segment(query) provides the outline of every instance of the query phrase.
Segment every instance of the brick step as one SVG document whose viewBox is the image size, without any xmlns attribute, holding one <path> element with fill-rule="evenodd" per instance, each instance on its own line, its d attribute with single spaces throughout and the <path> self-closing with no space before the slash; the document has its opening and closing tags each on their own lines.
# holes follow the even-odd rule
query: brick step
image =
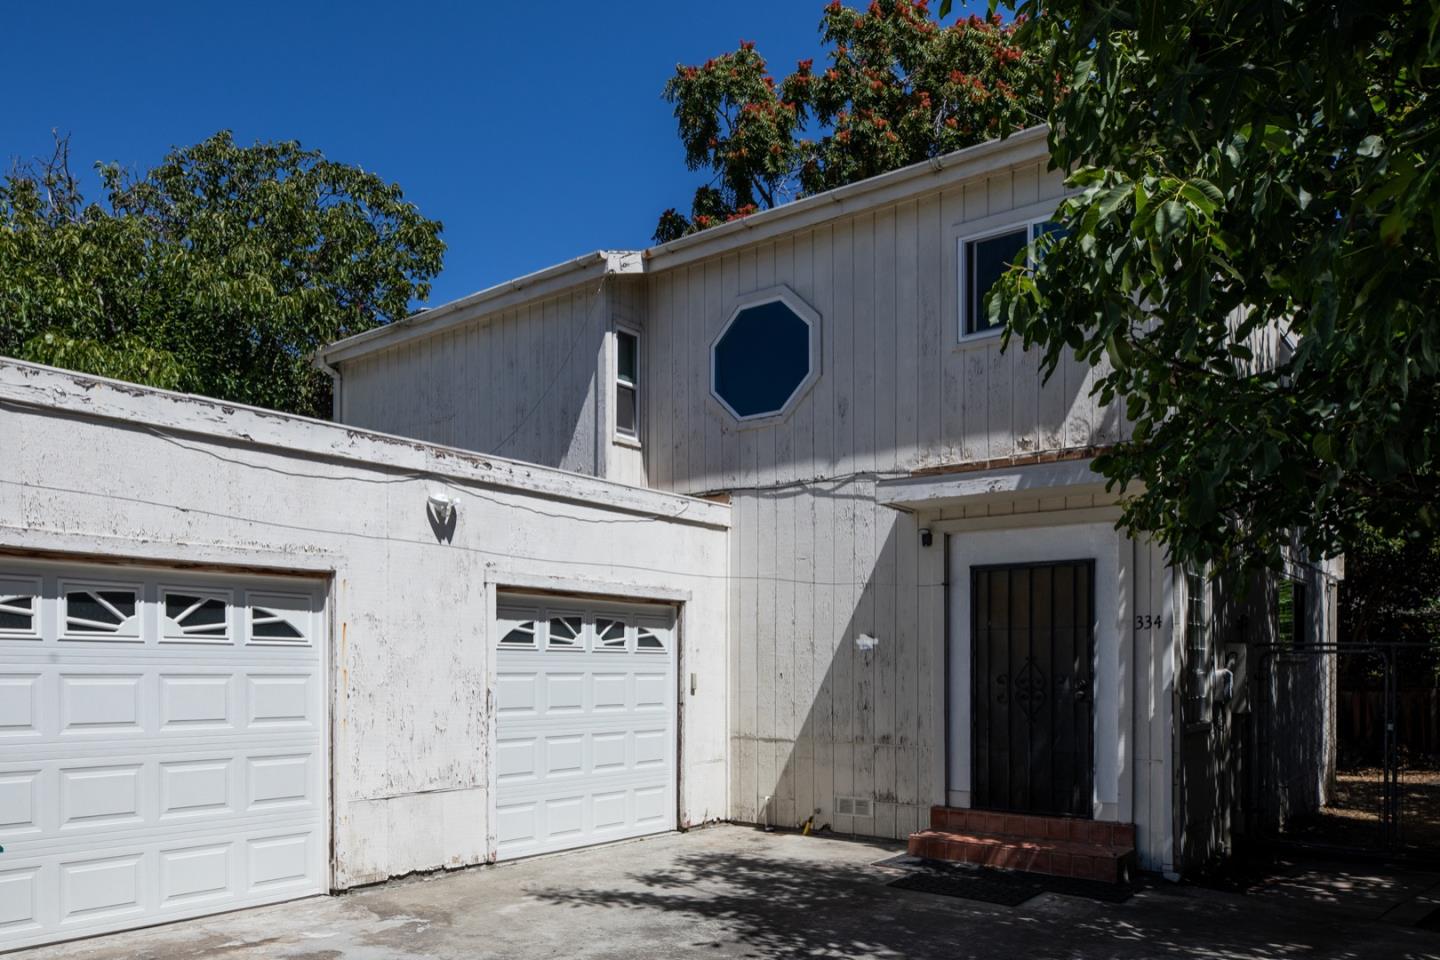
<svg viewBox="0 0 1440 960">
<path fill-rule="evenodd" d="M 935 806 L 932 810 L 932 828 L 910 835 L 908 849 L 912 856 L 1055 876 L 1085 879 L 1111 883 L 1129 882 L 1135 873 L 1135 825 L 1072 818 L 1016 815 Z"/>
<path fill-rule="evenodd" d="M 1134 849 L 1136 841 L 1135 824 L 1090 820 L 1079 818 L 1018 814 L 935 805 L 931 807 L 930 830 L 962 833 L 1077 842 Z"/>
</svg>

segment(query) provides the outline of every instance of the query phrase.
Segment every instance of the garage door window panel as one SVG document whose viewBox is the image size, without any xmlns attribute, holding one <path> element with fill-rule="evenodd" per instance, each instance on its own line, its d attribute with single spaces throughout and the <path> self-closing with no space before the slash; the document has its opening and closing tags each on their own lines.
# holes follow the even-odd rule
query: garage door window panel
<svg viewBox="0 0 1440 960">
<path fill-rule="evenodd" d="M 527 648 L 532 649 L 536 647 L 536 623 L 534 619 L 507 622 L 503 617 L 501 623 L 502 636 L 500 642 L 503 647 L 510 648 Z"/>
<path fill-rule="evenodd" d="M 307 597 L 267 594 L 252 594 L 249 598 L 250 642 L 254 644 L 308 644 L 309 621 L 310 617 Z"/>
<path fill-rule="evenodd" d="M 81 585 L 65 584 L 63 588 L 64 634 L 69 639 L 91 639 L 140 640 L 140 593 L 138 587 L 117 585 Z"/>
<path fill-rule="evenodd" d="M 606 618 L 597 618 L 594 623 L 595 639 L 594 649 L 598 652 L 618 652 L 622 653 L 628 651 L 628 631 L 624 621 Z"/>
<path fill-rule="evenodd" d="M 0 639 L 39 639 L 39 624 L 40 586 L 39 580 L 0 578 Z"/>
<path fill-rule="evenodd" d="M 584 650 L 583 633 L 583 622 L 581 617 L 577 616 L 551 617 L 549 624 L 547 649 L 553 649 Z"/>
<path fill-rule="evenodd" d="M 170 642 L 229 643 L 231 639 L 230 620 L 231 599 L 228 594 L 161 588 L 161 607 L 163 615 L 162 641 Z"/>
</svg>

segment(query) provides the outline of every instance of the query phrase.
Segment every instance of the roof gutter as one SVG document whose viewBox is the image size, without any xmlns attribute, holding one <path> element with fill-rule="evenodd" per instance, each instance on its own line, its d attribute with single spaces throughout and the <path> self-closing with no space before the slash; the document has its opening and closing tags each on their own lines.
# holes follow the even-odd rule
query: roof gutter
<svg viewBox="0 0 1440 960">
<path fill-rule="evenodd" d="M 921 191 L 942 188 L 1020 164 L 1048 159 L 1048 126 L 1041 125 L 1020 130 L 1004 139 L 988 141 L 913 165 L 810 196 L 638 252 L 634 251 L 597 251 L 503 283 L 384 326 L 369 330 L 321 348 L 316 354 L 317 365 L 328 371 L 338 364 L 444 330 L 508 308 L 562 292 L 589 281 L 616 274 L 640 274 L 680 266 L 751 243 L 772 239 L 853 213 L 908 198 Z"/>
<path fill-rule="evenodd" d="M 829 190 L 652 247 L 643 252 L 647 272 L 680 266 L 749 243 L 771 239 L 855 212 L 903 199 L 919 190 L 961 182 L 1020 163 L 1049 159 L 1048 126 L 1040 125 L 1021 130 L 1004 139 L 988 141 L 903 168 Z"/>
<path fill-rule="evenodd" d="M 342 379 L 341 371 L 327 362 L 323 357 L 322 352 L 318 351 L 312 359 L 316 368 L 329 375 L 332 385 L 332 406 L 331 417 L 332 421 L 338 423 L 342 422 L 342 406 L 341 401 Z"/>
</svg>

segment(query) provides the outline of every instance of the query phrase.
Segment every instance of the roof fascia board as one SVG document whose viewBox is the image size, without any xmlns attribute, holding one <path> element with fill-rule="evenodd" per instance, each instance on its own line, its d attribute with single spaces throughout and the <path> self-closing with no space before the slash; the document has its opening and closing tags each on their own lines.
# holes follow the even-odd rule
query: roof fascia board
<svg viewBox="0 0 1440 960">
<path fill-rule="evenodd" d="M 644 250 L 647 272 L 673 268 L 729 251 L 741 245 L 766 240 L 910 197 L 917 193 L 940 189 L 1015 165 L 1048 158 L 1048 127 L 1042 125 L 1022 130 L 1005 139 L 989 141 L 918 164 L 843 186 Z"/>
<path fill-rule="evenodd" d="M 1087 458 L 1005 467 L 964 473 L 940 474 L 882 480 L 876 483 L 876 502 L 884 506 L 913 511 L 976 502 L 1010 499 L 1016 496 L 1061 493 L 1066 495 L 1104 494 L 1107 480 L 1093 469 L 1093 459 Z"/>
<path fill-rule="evenodd" d="M 641 251 L 597 251 L 497 285 L 429 310 L 326 346 L 316 353 L 317 363 L 332 365 L 405 343 L 611 275 L 648 273 L 672 268 L 730 251 L 740 246 L 771 239 L 988 174 L 1010 166 L 1049 158 L 1046 125 L 1023 129 L 1005 139 L 988 141 L 917 164 L 833 189 Z"/>
<path fill-rule="evenodd" d="M 712 501 L 622 484 L 594 477 L 289 414 L 177 393 L 0 357 L 0 417 L 6 405 L 53 411 L 65 415 L 135 424 L 142 429 L 189 435 L 328 460 L 354 463 L 366 468 L 444 477 L 514 493 L 701 526 L 729 528 L 729 507 Z"/>
<path fill-rule="evenodd" d="M 331 365 L 389 348 L 534 301 L 562 293 L 575 287 L 612 275 L 643 272 L 639 253 L 599 251 L 514 279 L 384 326 L 375 328 L 326 346 L 316 353 L 317 362 Z"/>
</svg>

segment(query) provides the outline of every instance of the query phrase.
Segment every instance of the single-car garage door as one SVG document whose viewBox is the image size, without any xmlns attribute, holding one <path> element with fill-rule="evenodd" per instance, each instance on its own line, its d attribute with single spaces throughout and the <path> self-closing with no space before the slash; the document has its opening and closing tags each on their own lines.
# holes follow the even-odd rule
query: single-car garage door
<svg viewBox="0 0 1440 960">
<path fill-rule="evenodd" d="M 237 577 L 126 567 L 11 562 L 0 556 L 0 846 L 0 950 L 128 928 L 325 892 L 327 855 L 323 589 L 313 580 Z"/>
<path fill-rule="evenodd" d="M 496 789 L 497 793 L 496 850 L 499 860 L 672 830 L 676 824 L 676 717 L 674 615 L 672 608 L 502 596 L 498 604 Z"/>
</svg>

